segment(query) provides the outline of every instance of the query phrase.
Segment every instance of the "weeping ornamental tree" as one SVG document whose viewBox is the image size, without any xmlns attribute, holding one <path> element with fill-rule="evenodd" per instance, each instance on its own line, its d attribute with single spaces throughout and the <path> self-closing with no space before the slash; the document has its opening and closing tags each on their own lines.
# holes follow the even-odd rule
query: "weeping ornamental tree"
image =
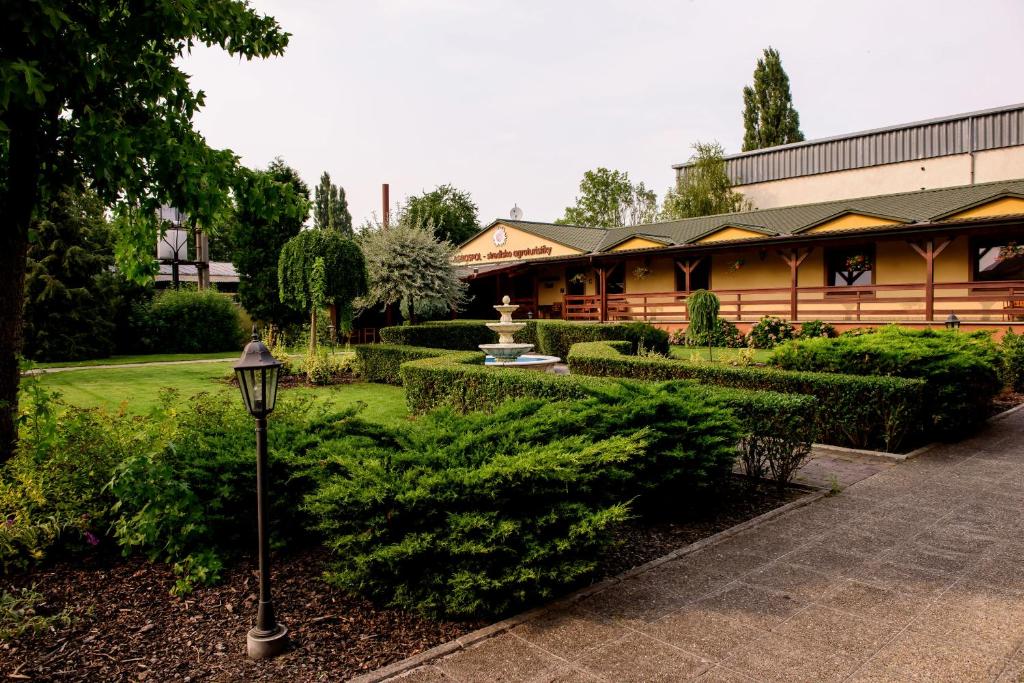
<svg viewBox="0 0 1024 683">
<path fill-rule="evenodd" d="M 362 253 L 357 244 L 336 231 L 306 230 L 291 238 L 280 251 L 278 276 L 280 300 L 285 304 L 310 315 L 310 351 L 315 353 L 317 342 L 318 312 L 322 307 L 336 305 L 342 329 L 351 330 L 354 300 L 366 293 L 366 270 Z"/>
<path fill-rule="evenodd" d="M 714 293 L 701 289 L 691 293 L 687 300 L 690 321 L 687 331 L 687 336 L 693 341 L 706 337 L 708 339 L 709 361 L 713 361 L 713 353 L 712 346 L 720 305 L 719 299 Z"/>
<path fill-rule="evenodd" d="M 441 241 L 435 237 L 431 226 L 424 227 L 408 220 L 404 220 L 386 230 L 367 226 L 361 234 L 361 244 L 366 262 L 368 278 L 368 292 L 360 304 L 361 308 L 385 307 L 394 304 L 404 304 L 408 312 L 408 322 L 415 322 L 416 312 L 426 307 L 441 308 L 448 310 L 457 309 L 467 302 L 467 285 L 457 277 L 452 263 L 455 247 L 446 241 Z"/>
</svg>

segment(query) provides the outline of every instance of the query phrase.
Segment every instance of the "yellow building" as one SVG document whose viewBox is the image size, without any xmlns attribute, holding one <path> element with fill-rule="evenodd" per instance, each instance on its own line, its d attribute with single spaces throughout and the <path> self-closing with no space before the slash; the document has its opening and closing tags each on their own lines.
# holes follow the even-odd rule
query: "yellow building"
<svg viewBox="0 0 1024 683">
<path fill-rule="evenodd" d="M 519 305 L 522 316 L 576 320 L 640 320 L 668 328 L 685 327 L 687 293 L 702 288 L 713 290 L 722 302 L 721 315 L 745 328 L 767 314 L 795 321 L 826 320 L 842 328 L 893 322 L 915 325 L 937 325 L 954 312 L 966 328 L 1003 329 L 1024 326 L 1024 179 L 773 208 L 611 229 L 504 220 L 495 221 L 458 248 L 456 259 L 461 275 L 470 283 L 475 302 L 469 316 L 489 318 L 489 307 L 507 293 Z"/>
</svg>

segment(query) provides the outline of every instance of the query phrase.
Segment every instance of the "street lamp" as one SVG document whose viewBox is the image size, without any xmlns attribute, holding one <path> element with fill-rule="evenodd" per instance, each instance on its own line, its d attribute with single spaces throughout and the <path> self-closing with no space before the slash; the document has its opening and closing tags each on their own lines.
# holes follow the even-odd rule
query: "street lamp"
<svg viewBox="0 0 1024 683">
<path fill-rule="evenodd" d="M 247 653 L 250 658 L 261 659 L 277 656 L 283 652 L 287 644 L 287 628 L 276 622 L 270 593 L 269 542 L 267 524 L 268 513 L 266 472 L 267 468 L 267 415 L 275 408 L 280 364 L 259 339 L 254 325 L 251 340 L 246 346 L 238 363 L 234 367 L 245 407 L 256 420 L 257 470 L 257 498 L 259 557 L 259 602 L 256 626 L 247 633 Z"/>
<path fill-rule="evenodd" d="M 950 313 L 944 322 L 946 329 L 953 330 L 955 331 L 959 329 L 961 322 L 959 318 L 953 313 Z"/>
</svg>

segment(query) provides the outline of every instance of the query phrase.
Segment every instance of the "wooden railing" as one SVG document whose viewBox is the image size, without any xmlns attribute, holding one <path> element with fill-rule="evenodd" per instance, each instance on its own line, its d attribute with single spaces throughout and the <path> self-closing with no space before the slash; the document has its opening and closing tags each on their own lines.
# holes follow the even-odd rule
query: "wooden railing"
<svg viewBox="0 0 1024 683">
<path fill-rule="evenodd" d="M 868 321 L 892 321 L 921 322 L 927 320 L 928 291 L 926 284 L 901 284 L 846 287 L 797 287 L 795 320 Z M 966 322 L 999 322 L 1024 320 L 1024 281 L 936 283 L 932 292 L 933 320 L 942 320 L 951 312 Z M 682 321 L 688 320 L 686 292 L 653 292 L 645 293 L 609 294 L 604 302 L 596 295 L 566 295 L 563 300 L 563 318 L 570 320 L 585 320 Z M 767 314 L 793 320 L 793 290 L 788 287 L 714 290 L 721 302 L 720 316 L 733 321 L 756 321 Z"/>
</svg>

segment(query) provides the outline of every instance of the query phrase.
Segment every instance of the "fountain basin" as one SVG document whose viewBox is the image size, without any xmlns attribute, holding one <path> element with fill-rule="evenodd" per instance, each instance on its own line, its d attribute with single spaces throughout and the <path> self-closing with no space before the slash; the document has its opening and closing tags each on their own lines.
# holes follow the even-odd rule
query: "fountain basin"
<svg viewBox="0 0 1024 683">
<path fill-rule="evenodd" d="M 521 355 L 513 360 L 500 360 L 494 356 L 488 355 L 485 359 L 485 365 L 489 367 L 518 368 L 543 372 L 548 371 L 555 365 L 561 361 L 560 357 L 543 355 Z"/>
<path fill-rule="evenodd" d="M 498 344 L 485 344 L 479 345 L 479 348 L 490 357 L 498 361 L 505 362 L 510 362 L 533 349 L 533 344 L 520 344 L 512 343 L 508 344 L 500 343 Z"/>
</svg>

